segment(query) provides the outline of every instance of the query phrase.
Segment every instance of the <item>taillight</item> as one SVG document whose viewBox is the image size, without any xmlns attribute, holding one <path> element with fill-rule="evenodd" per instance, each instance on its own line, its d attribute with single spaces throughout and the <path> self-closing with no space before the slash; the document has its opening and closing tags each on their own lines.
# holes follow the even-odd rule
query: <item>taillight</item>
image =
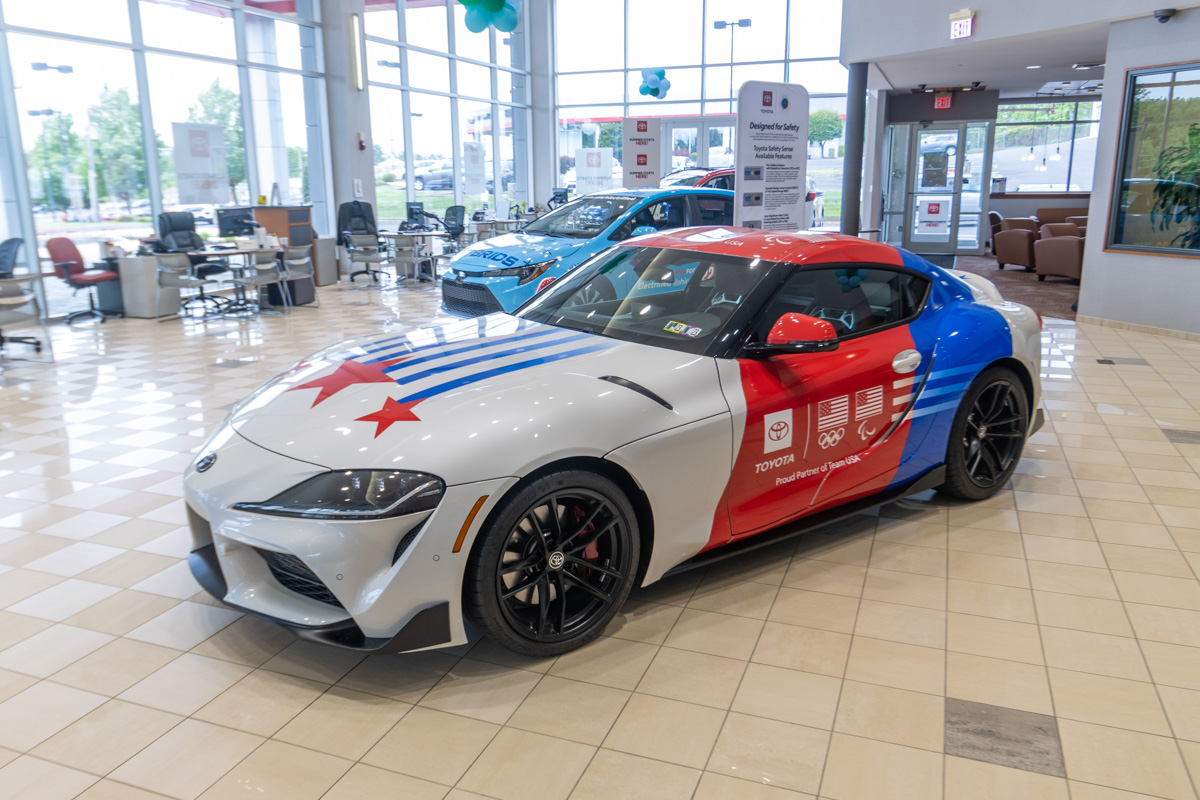
<svg viewBox="0 0 1200 800">
<path fill-rule="evenodd" d="M 806 202 L 812 201 L 816 199 L 817 193 L 814 191 L 809 191 L 806 196 Z"/>
</svg>

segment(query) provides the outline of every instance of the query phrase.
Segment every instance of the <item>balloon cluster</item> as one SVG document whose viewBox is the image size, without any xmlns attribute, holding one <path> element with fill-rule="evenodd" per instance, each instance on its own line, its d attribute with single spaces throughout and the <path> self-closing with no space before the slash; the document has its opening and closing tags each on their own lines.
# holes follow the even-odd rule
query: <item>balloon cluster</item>
<svg viewBox="0 0 1200 800">
<path fill-rule="evenodd" d="M 465 26 L 472 32 L 479 33 L 491 26 L 502 32 L 511 32 L 518 26 L 521 0 L 457 0 L 467 9 L 465 17 Z"/>
<path fill-rule="evenodd" d="M 835 274 L 843 292 L 848 293 L 854 289 L 859 287 L 863 280 L 862 270 L 856 268 L 836 269 Z"/>
<path fill-rule="evenodd" d="M 642 72 L 643 81 L 639 89 L 639 94 L 664 99 L 671 86 L 671 82 L 665 76 L 665 70 L 660 68 L 644 68 Z"/>
</svg>

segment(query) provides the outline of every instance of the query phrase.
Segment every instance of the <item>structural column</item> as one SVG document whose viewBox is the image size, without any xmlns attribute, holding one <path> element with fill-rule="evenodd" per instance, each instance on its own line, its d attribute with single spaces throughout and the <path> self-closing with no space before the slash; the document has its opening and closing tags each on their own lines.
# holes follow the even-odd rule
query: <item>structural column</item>
<svg viewBox="0 0 1200 800">
<path fill-rule="evenodd" d="M 330 151 L 335 210 L 339 204 L 358 199 L 375 204 L 374 160 L 369 99 L 365 86 L 365 74 L 362 74 L 364 89 L 358 90 L 354 73 L 356 62 L 360 71 L 365 65 L 362 39 L 354 42 L 351 18 L 356 13 L 361 21 L 365 0 L 321 0 L 321 10 L 330 142 Z M 356 197 L 354 191 L 355 179 L 361 181 L 363 196 Z M 399 115 L 401 111 L 398 101 L 395 107 L 384 112 Z M 355 48 L 359 56 L 355 60 Z M 363 145 L 360 149 L 360 135 Z"/>
<path fill-rule="evenodd" d="M 862 179 L 866 115 L 866 97 L 868 66 L 867 62 L 856 62 L 849 65 L 849 76 L 845 138 L 845 150 L 841 220 L 841 232 L 848 235 L 858 235 L 860 228 L 860 202 Z"/>
</svg>

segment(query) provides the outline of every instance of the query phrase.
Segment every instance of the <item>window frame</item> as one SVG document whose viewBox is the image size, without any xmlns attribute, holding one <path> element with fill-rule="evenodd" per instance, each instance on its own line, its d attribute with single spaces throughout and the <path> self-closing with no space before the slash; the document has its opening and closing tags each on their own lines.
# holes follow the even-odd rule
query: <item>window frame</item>
<svg viewBox="0 0 1200 800">
<path fill-rule="evenodd" d="M 999 193 L 990 192 L 990 180 L 991 176 L 987 176 L 990 199 L 1001 199 L 1014 197 L 1051 199 L 1056 198 L 1071 198 L 1089 195 L 1096 189 L 1094 179 L 1092 188 L 1087 190 L 1071 190 L 1072 176 L 1076 166 L 1074 158 L 1077 129 L 1081 123 L 1079 116 L 1079 105 L 1085 103 L 1103 102 L 1100 94 L 1086 96 L 1065 96 L 1039 97 L 1021 101 L 1001 103 L 1001 108 L 1006 106 L 1039 105 L 1048 102 L 1058 104 L 1070 104 L 1074 106 L 1070 120 L 1038 120 L 1022 122 L 999 122 L 999 109 L 994 127 L 991 160 L 993 171 L 995 167 L 995 156 L 996 142 L 1002 129 L 1008 127 L 1039 126 L 1070 126 L 1071 131 L 1066 178 L 1064 183 L 1065 189 L 1061 191 L 1020 192 L 1014 191 Z M 1098 120 L 1088 119 L 1082 124 L 1095 124 Z"/>
<path fill-rule="evenodd" d="M 1118 243 L 1113 241 L 1115 235 L 1123 190 L 1126 159 L 1129 154 L 1129 135 L 1133 112 L 1132 94 L 1137 78 L 1148 75 L 1167 74 L 1200 69 L 1200 60 L 1126 70 L 1121 101 L 1120 125 L 1117 135 L 1117 151 L 1110 191 L 1104 243 L 1104 251 L 1142 254 L 1164 257 L 1200 258 L 1200 250 L 1186 248 Z M 1172 86 L 1181 85 L 1173 79 L 1167 82 Z M 1169 122 L 1169 106 L 1168 115 L 1164 120 L 1164 129 Z"/>
</svg>

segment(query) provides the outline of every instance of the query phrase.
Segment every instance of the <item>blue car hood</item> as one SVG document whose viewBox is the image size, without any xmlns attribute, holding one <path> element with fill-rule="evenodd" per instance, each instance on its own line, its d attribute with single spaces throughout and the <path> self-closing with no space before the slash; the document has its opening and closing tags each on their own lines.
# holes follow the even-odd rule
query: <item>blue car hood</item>
<svg viewBox="0 0 1200 800">
<path fill-rule="evenodd" d="M 597 251 L 595 239 L 578 239 L 540 236 L 521 233 L 510 233 L 489 238 L 471 245 L 456 256 L 451 263 L 452 268 L 468 272 L 482 272 L 539 263 L 560 257 L 565 265 L 572 266 Z"/>
</svg>

